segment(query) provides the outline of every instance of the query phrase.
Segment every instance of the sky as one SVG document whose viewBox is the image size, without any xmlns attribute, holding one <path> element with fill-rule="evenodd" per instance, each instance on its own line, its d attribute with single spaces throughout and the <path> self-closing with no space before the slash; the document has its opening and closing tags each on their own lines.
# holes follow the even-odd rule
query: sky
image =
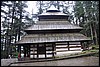
<svg viewBox="0 0 100 67">
<path fill-rule="evenodd" d="M 36 6 L 36 3 L 37 1 L 27 1 L 28 8 L 25 8 L 26 11 L 29 12 L 30 14 L 32 14 L 32 10 L 33 10 L 33 14 L 36 14 L 38 10 Z M 69 11 L 71 13 L 72 10 L 74 9 L 71 7 L 68 9 Z M 2 29 L 2 26 L 1 26 L 1 29 Z M 70 1 L 71 2 L 71 1 Z M 30 15 L 31 16 L 31 15 Z M 2 25 L 2 24 L 1 25 Z"/>
<path fill-rule="evenodd" d="M 27 10 L 31 15 L 32 13 L 32 8 L 33 10 L 34 15 L 37 11 L 36 2 L 37 1 L 29 1 L 27 2 L 28 8 L 25 8 L 26 12 Z"/>
<path fill-rule="evenodd" d="M 37 11 L 36 2 L 37 1 L 27 1 L 28 8 L 25 8 L 25 10 L 29 12 L 31 15 L 32 12 L 32 8 L 33 10 L 34 15 Z M 71 7 L 68 9 L 69 11 L 70 12 L 74 9 Z M 71 0 L 70 3 L 72 2 Z"/>
<path fill-rule="evenodd" d="M 26 8 L 24 9 L 30 13 L 30 17 L 32 16 L 31 13 L 32 15 L 32 11 L 33 9 L 33 14 L 37 14 L 38 8 L 37 10 L 36 2 L 38 1 L 27 1 L 28 8 Z M 75 13 L 72 13 L 73 9 L 72 5 L 73 6 L 74 5 L 74 1 L 69 1 L 70 4 L 68 5 L 67 6 L 71 5 L 70 6 L 68 9 L 69 12 L 73 14 L 72 15 Z M 62 9 L 59 10 L 62 11 Z M 37 21 L 36 18 L 35 21 Z M 45 12 L 45 11 L 44 10 L 44 12 Z"/>
<path fill-rule="evenodd" d="M 31 14 L 32 14 L 32 10 L 33 8 L 33 13 L 36 13 L 37 12 L 36 1 L 29 1 L 27 2 L 28 8 L 25 8 L 25 10 L 29 12 Z M 8 11 L 8 8 L 7 7 L 3 8 L 7 11 Z M 1 24 L 1 30 L 3 30 L 2 23 Z M 1 21 L 5 20 L 3 19 L 3 17 Z M 2 12 L 1 15 L 4 15 Z"/>
</svg>

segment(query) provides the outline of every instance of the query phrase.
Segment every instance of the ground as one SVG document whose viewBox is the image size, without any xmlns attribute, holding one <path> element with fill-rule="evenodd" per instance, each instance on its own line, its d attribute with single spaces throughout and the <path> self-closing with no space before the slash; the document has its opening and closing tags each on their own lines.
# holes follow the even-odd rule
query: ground
<svg viewBox="0 0 100 67">
<path fill-rule="evenodd" d="M 89 56 L 87 57 L 81 57 L 68 59 L 59 60 L 51 61 L 37 62 L 23 63 L 18 63 L 9 65 L 12 66 L 99 66 L 99 57 Z M 3 66 L 2 63 L 1 66 Z M 6 62 L 7 62 L 7 61 L 6 60 Z M 5 64 L 5 66 L 6 66 L 6 65 Z"/>
<path fill-rule="evenodd" d="M 13 64 L 15 63 L 11 64 L 10 63 L 14 62 L 18 61 L 17 58 L 5 59 L 1 59 L 1 66 L 8 66 L 10 64 L 10 66 L 99 66 L 99 50 L 98 49 L 100 48 L 96 47 L 93 46 L 90 50 L 83 51 L 80 53 L 71 54 L 66 56 L 65 55 L 63 56 L 59 56 L 61 57 L 59 58 L 65 57 L 65 58 L 66 59 L 58 60 L 50 61 L 36 62 L 22 63 L 17 63 Z M 67 57 L 69 56 L 69 57 L 74 56 L 77 56 L 73 58 L 68 58 L 70 59 L 66 58 Z M 76 57 L 78 56 L 82 56 L 82 57 Z M 88 55 L 90 56 L 85 56 L 87 55 Z M 60 57 L 55 57 L 58 58 Z M 85 55 L 83 56 L 81 55 Z M 93 54 L 94 53 L 96 54 Z"/>
</svg>

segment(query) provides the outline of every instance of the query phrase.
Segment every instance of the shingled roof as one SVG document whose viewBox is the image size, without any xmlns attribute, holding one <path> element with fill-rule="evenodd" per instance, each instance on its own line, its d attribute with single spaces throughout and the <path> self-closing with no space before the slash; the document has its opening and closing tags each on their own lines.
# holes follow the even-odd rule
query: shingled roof
<svg viewBox="0 0 100 67">
<path fill-rule="evenodd" d="M 80 33 L 79 33 L 81 29 L 82 31 L 82 27 L 77 26 L 72 24 L 68 21 L 68 17 L 70 17 L 68 15 L 61 12 L 56 9 L 52 10 L 53 9 L 49 9 L 49 10 L 46 11 L 48 12 L 39 15 L 38 18 L 39 16 L 39 21 L 35 22 L 37 23 L 33 25 L 32 26 L 27 28 L 26 30 L 25 28 L 25 32 L 27 32 L 27 36 L 26 34 L 25 36 L 21 38 L 22 39 L 15 44 L 24 44 L 33 43 L 31 44 L 36 43 L 42 43 L 57 42 L 65 42 L 70 41 L 68 42 L 73 41 L 79 41 L 77 42 L 83 41 L 87 41 L 91 40 L 91 39 L 87 37 Z M 61 31 L 58 31 L 59 30 Z"/>
<path fill-rule="evenodd" d="M 26 29 L 24 30 L 47 30 L 52 29 L 50 30 L 55 29 L 82 29 L 82 27 L 76 26 L 72 24 L 67 21 L 38 21 L 37 23 Z"/>
<path fill-rule="evenodd" d="M 19 44 L 32 43 L 40 43 L 53 42 L 61 42 L 65 41 L 63 42 L 72 41 L 85 41 L 86 40 L 87 41 L 91 39 L 87 37 L 82 34 L 78 33 L 64 33 L 60 34 L 61 33 L 57 34 L 33 34 L 35 35 L 31 34 L 26 35 L 23 37 L 22 38 L 19 42 L 16 43 Z"/>
</svg>

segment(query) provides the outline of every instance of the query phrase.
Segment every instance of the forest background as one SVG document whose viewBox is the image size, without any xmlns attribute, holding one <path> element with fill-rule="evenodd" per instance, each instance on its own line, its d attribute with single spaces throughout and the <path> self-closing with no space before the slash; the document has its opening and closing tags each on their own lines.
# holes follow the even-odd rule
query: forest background
<svg viewBox="0 0 100 67">
<path fill-rule="evenodd" d="M 70 16 L 69 19 L 70 23 L 71 23 L 78 26 L 83 27 L 83 30 L 80 32 L 86 36 L 91 38 L 92 39 L 91 44 L 94 45 L 99 45 L 99 1 L 36 1 L 35 4 L 36 4 L 33 9 L 33 7 L 33 6 L 30 6 L 31 9 L 32 7 L 32 10 L 28 10 L 27 12 L 26 8 L 29 8 L 28 3 L 30 1 L 1 1 L 1 58 L 8 58 L 10 54 L 11 55 L 15 56 L 18 51 L 19 47 L 13 44 L 22 39 L 20 38 L 23 37 L 26 33 L 25 34 L 24 29 L 36 23 L 34 22 L 38 20 L 38 15 L 44 12 L 52 5 L 54 5 L 56 8 L 64 13 L 69 15 Z M 34 5 L 34 3 L 32 4 Z"/>
</svg>

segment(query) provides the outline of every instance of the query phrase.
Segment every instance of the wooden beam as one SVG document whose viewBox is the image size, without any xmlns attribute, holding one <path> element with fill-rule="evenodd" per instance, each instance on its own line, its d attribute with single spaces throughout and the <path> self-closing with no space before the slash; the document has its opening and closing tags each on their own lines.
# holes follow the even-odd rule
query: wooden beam
<svg viewBox="0 0 100 67">
<path fill-rule="evenodd" d="M 52 55 L 53 53 L 54 52 L 50 53 L 46 53 L 49 55 Z"/>
<path fill-rule="evenodd" d="M 80 47 L 82 46 L 69 46 L 69 48 L 75 48 Z M 68 48 L 68 46 L 64 47 L 56 47 L 57 49 Z"/>
<path fill-rule="evenodd" d="M 52 49 L 48 49 L 45 51 L 52 51 Z"/>
<path fill-rule="evenodd" d="M 72 50 L 59 50 L 54 52 L 61 52 L 72 51 L 80 51 L 82 49 L 76 49 Z"/>
<path fill-rule="evenodd" d="M 77 48 L 82 46 L 71 46 L 68 48 Z"/>
<path fill-rule="evenodd" d="M 29 55 L 37 55 L 37 53 L 32 53 Z"/>
</svg>

